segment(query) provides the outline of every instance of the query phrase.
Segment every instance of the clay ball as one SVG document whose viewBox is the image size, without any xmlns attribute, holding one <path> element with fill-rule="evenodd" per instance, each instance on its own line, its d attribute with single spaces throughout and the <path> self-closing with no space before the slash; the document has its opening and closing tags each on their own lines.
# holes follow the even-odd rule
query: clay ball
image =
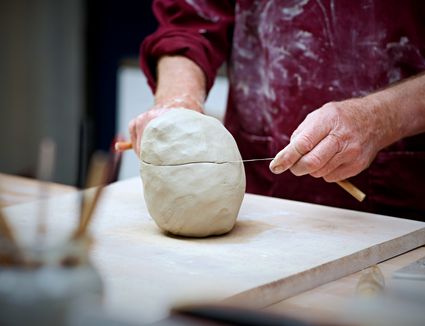
<svg viewBox="0 0 425 326">
<path fill-rule="evenodd" d="M 150 122 L 144 131 L 141 146 L 141 166 L 140 170 L 143 183 L 145 201 L 150 215 L 161 229 L 172 234 L 191 237 L 202 237 L 227 233 L 234 227 L 245 191 L 245 173 L 243 163 L 234 161 L 241 161 L 241 156 L 233 137 L 218 120 L 194 111 L 185 109 L 173 109 Z"/>
</svg>

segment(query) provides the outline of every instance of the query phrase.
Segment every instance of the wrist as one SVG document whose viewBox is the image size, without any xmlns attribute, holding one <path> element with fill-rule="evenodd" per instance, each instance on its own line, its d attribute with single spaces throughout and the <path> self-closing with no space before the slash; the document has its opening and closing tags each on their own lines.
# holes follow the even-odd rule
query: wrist
<svg viewBox="0 0 425 326">
<path fill-rule="evenodd" d="M 155 106 L 167 108 L 178 107 L 183 107 L 201 112 L 203 111 L 203 105 L 206 95 L 206 90 L 205 86 L 206 80 L 204 73 L 198 65 L 186 57 L 180 56 L 163 56 L 158 62 L 157 70 L 158 76 L 158 83 L 155 95 Z"/>
<path fill-rule="evenodd" d="M 393 105 L 392 101 L 387 98 L 388 94 L 383 94 L 379 92 L 368 95 L 362 99 L 369 108 L 369 118 L 375 121 L 373 124 L 375 129 L 374 133 L 376 136 L 375 143 L 379 151 L 404 137 L 404 132 L 403 121 L 401 118 L 397 107 Z"/>
<path fill-rule="evenodd" d="M 167 97 L 155 96 L 154 108 L 185 108 L 197 111 L 203 113 L 203 106 L 202 101 L 188 93 L 185 93 L 174 96 L 165 96 Z"/>
<path fill-rule="evenodd" d="M 419 133 L 425 132 L 425 73 L 412 77 L 375 93 L 373 93 L 364 98 L 372 103 L 375 109 L 383 119 L 387 120 L 389 134 L 386 146 L 403 138 L 415 135 Z"/>
</svg>

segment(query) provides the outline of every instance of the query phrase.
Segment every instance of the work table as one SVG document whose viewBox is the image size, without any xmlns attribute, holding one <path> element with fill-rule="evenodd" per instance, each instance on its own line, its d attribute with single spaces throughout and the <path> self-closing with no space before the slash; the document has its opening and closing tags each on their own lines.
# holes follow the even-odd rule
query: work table
<svg viewBox="0 0 425 326">
<path fill-rule="evenodd" d="M 378 264 L 388 281 L 392 272 L 424 256 L 425 250 L 422 246 L 425 240 L 425 230 L 422 223 L 370 214 L 349 211 L 296 202 L 251 195 L 247 195 L 241 210 L 239 225 L 232 233 L 222 238 L 212 238 L 205 240 L 195 240 L 191 242 L 177 238 L 164 237 L 149 218 L 143 203 L 140 179 L 131 179 L 113 185 L 105 196 L 105 207 L 101 208 L 94 227 L 95 237 L 110 237 L 106 239 L 99 239 L 93 253 L 95 262 L 106 279 L 111 281 L 107 292 L 113 296 L 107 299 L 107 304 L 114 306 L 120 299 L 111 294 L 123 293 L 132 289 L 123 290 L 120 286 L 131 286 L 139 277 L 137 269 L 144 268 L 143 273 L 148 278 L 159 272 L 148 268 L 157 265 L 164 267 L 175 268 L 178 275 L 180 266 L 172 266 L 172 259 L 167 260 L 171 249 L 166 246 L 181 245 L 182 249 L 193 250 L 194 256 L 201 254 L 193 248 L 193 242 L 205 247 L 210 243 L 215 245 L 214 250 L 222 251 L 224 256 L 227 249 L 238 251 L 263 248 L 262 255 L 266 255 L 270 245 L 270 255 L 280 259 L 288 259 L 289 255 L 279 258 L 279 248 L 274 248 L 278 242 L 268 242 L 267 233 L 272 237 L 278 235 L 283 240 L 294 241 L 291 233 L 287 233 L 274 226 L 284 221 L 289 221 L 286 228 L 294 227 L 297 234 L 311 237 L 313 233 L 305 227 L 290 221 L 294 214 L 309 221 L 317 233 L 318 238 L 332 237 L 342 229 L 324 221 L 338 221 L 340 214 L 344 215 L 345 226 L 356 227 L 356 217 L 362 224 L 370 220 L 372 232 L 380 233 L 382 219 L 382 233 L 377 241 L 386 241 L 399 233 L 393 229 L 400 229 L 403 234 L 414 234 L 405 240 L 406 244 L 399 252 L 388 253 L 389 257 L 398 256 Z M 327 317 L 332 315 L 343 301 L 353 295 L 361 272 L 355 272 L 336 280 L 324 284 L 276 303 L 276 299 L 282 291 L 260 293 L 275 302 L 264 308 L 270 311 L 305 318 Z M 21 202 L 33 201 L 37 196 L 38 185 L 34 180 L 0 174 L 1 191 L 0 198 L 1 207 L 9 206 L 4 212 L 13 218 L 32 209 L 35 204 L 17 205 Z M 71 196 L 77 191 L 71 187 L 53 184 L 50 191 L 50 196 L 63 195 L 49 201 L 54 211 L 56 203 L 66 208 L 76 199 Z M 123 253 L 122 259 L 126 261 L 122 268 L 133 266 L 135 270 L 122 270 L 123 275 L 117 274 L 120 269 L 111 267 L 107 259 L 112 259 L 118 251 L 109 255 L 102 251 L 113 246 L 120 246 Z M 268 282 L 268 272 L 271 280 L 277 276 L 282 265 L 271 261 L 268 256 L 258 260 L 265 264 L 264 280 L 258 282 Z M 242 282 L 233 288 L 229 285 L 229 294 L 234 295 L 247 290 L 246 286 L 251 282 L 247 277 L 246 283 Z M 141 252 L 141 248 L 150 248 L 166 242 L 162 252 L 160 247 L 153 256 Z M 203 271 L 187 260 L 188 273 L 200 273 Z M 361 241 L 353 241 L 353 253 L 368 249 L 360 247 Z M 374 258 L 374 254 L 365 255 L 365 263 L 369 264 Z M 235 256 L 234 252 L 223 261 L 228 265 Z M 213 271 L 216 265 L 211 264 L 211 272 L 218 276 L 222 271 Z M 263 209 L 265 218 L 260 221 L 256 220 Z M 293 258 L 302 262 L 311 259 L 307 257 Z M 16 225 L 21 225 L 32 217 L 26 217 Z M 64 218 L 75 213 L 70 211 L 62 214 Z M 119 204 L 111 205 L 111 199 L 115 197 Z M 331 252 L 324 262 L 335 258 Z M 228 273 L 244 273 L 236 268 Z M 312 258 L 311 267 L 319 262 Z M 134 259 L 138 254 L 144 263 Z M 348 264 L 347 271 L 357 266 Z M 121 217 L 119 212 L 125 208 L 126 212 Z M 316 219 L 316 213 L 326 219 Z M 241 297 L 235 296 L 244 301 L 249 296 Z M 351 252 L 349 247 L 343 255 Z M 352 219 L 353 226 L 346 221 Z M 282 270 L 282 274 L 293 272 Z M 132 300 L 133 292 L 127 299 Z M 353 256 L 355 260 L 363 257 Z M 319 253 L 324 252 L 312 247 Z M 339 241 L 337 235 L 333 241 Z M 161 262 L 161 257 L 167 259 Z M 192 295 L 197 296 L 196 290 Z M 124 250 L 125 245 L 130 246 Z"/>
</svg>

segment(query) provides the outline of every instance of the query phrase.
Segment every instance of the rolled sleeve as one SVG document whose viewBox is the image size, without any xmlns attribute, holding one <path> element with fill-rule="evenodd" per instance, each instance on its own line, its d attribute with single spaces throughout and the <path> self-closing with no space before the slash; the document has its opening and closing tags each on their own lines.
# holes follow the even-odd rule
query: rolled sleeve
<svg viewBox="0 0 425 326">
<path fill-rule="evenodd" d="M 166 55 L 181 55 L 190 59 L 200 67 L 205 74 L 207 91 L 212 87 L 218 68 L 229 57 L 234 19 L 234 1 L 185 0 L 159 0 L 153 2 L 153 11 L 159 23 L 159 28 L 142 42 L 140 54 L 140 65 L 148 80 L 149 85 L 155 92 L 156 84 L 156 65 L 160 57 Z"/>
</svg>

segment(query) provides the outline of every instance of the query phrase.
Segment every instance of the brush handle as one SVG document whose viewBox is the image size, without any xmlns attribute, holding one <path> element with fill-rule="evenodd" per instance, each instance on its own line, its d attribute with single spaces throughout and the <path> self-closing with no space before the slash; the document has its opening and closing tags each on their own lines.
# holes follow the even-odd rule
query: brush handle
<svg viewBox="0 0 425 326">
<path fill-rule="evenodd" d="M 15 243 L 15 239 L 12 231 L 8 224 L 6 219 L 0 209 L 0 236 L 4 237 L 4 238 L 13 243 Z"/>
<path fill-rule="evenodd" d="M 109 164 L 110 162 L 108 156 L 99 153 L 95 153 L 91 161 L 87 180 L 86 189 L 83 193 L 81 210 L 79 224 L 77 228 L 74 232 L 72 238 L 77 239 L 82 237 L 86 234 L 88 227 L 92 220 L 95 209 L 104 187 L 107 183 L 109 178 Z"/>
<path fill-rule="evenodd" d="M 6 219 L 1 210 L 0 211 L 0 238 L 4 238 L 10 245 L 8 249 L 5 251 L 0 250 L 0 266 L 14 266 L 19 265 L 25 262 L 25 258 L 17 242 L 12 229 L 9 225 Z"/>
</svg>

